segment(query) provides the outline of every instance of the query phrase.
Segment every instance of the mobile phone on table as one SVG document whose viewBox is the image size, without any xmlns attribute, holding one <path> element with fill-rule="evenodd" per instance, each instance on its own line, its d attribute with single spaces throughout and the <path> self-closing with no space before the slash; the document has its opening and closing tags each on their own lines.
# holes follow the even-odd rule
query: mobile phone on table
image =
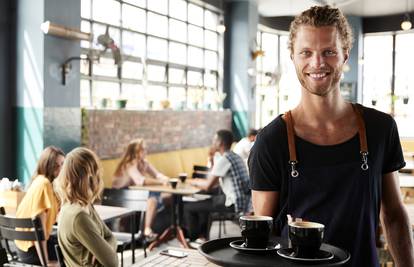
<svg viewBox="0 0 414 267">
<path fill-rule="evenodd" d="M 160 254 L 174 257 L 181 258 L 188 256 L 188 253 L 178 250 L 170 249 L 169 249 L 165 249 L 160 252 Z"/>
</svg>

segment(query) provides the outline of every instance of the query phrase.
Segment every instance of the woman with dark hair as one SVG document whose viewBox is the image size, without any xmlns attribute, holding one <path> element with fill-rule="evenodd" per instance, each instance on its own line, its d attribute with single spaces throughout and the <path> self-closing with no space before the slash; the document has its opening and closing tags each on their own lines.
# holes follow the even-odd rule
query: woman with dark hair
<svg viewBox="0 0 414 267">
<path fill-rule="evenodd" d="M 30 185 L 22 201 L 18 207 L 16 214 L 16 218 L 29 218 L 37 216 L 41 219 L 46 240 L 40 243 L 45 253 L 46 264 L 54 264 L 50 261 L 56 261 L 57 257 L 54 251 L 54 246 L 57 242 L 56 237 L 51 235 L 52 231 L 52 227 L 56 220 L 60 205 L 53 189 L 52 183 L 58 175 L 63 164 L 65 155 L 61 149 L 53 146 L 48 146 L 42 153 L 39 160 Z M 21 261 L 25 263 L 39 265 L 44 265 L 41 259 L 40 248 L 39 243 L 28 241 L 15 241 L 18 255 Z"/>
<path fill-rule="evenodd" d="M 60 246 L 66 266 L 77 267 L 85 266 L 92 267 L 104 266 L 107 267 L 118 267 L 118 259 L 116 251 L 117 246 L 117 242 L 111 231 L 100 218 L 98 214 L 94 208 L 93 204 L 100 196 L 103 190 L 103 182 L 98 158 L 95 153 L 88 149 L 79 147 L 73 150 L 68 154 L 64 164 L 55 184 L 56 190 L 62 203 L 61 210 L 58 221 L 58 238 Z"/>
<path fill-rule="evenodd" d="M 115 171 L 112 183 L 113 188 L 126 188 L 132 185 L 159 185 L 168 183 L 169 178 L 157 170 L 145 159 L 146 155 L 146 147 L 143 139 L 135 139 L 129 143 L 123 156 Z M 163 201 L 160 192 L 150 192 L 147 203 L 147 207 L 145 221 L 144 234 L 149 241 L 154 240 L 157 236 L 152 230 L 152 226 L 158 209 L 163 206 Z M 168 193 L 162 196 L 165 198 L 170 196 Z"/>
</svg>

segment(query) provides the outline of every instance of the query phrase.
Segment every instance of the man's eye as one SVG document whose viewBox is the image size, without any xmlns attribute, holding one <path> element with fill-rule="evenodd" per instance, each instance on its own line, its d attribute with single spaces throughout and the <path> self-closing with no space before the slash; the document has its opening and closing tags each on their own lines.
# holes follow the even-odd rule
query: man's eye
<svg viewBox="0 0 414 267">
<path fill-rule="evenodd" d="M 325 50 L 325 55 L 328 56 L 335 56 L 336 54 L 336 52 L 331 50 L 327 50 L 326 52 Z"/>
</svg>

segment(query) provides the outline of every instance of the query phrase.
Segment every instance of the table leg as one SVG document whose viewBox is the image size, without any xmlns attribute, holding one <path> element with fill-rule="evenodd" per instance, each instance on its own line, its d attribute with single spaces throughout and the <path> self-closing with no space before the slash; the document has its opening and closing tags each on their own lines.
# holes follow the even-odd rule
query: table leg
<svg viewBox="0 0 414 267">
<path fill-rule="evenodd" d="M 171 226 L 165 230 L 159 238 L 151 243 L 148 247 L 148 248 L 150 251 L 154 248 L 156 247 L 160 244 L 168 241 L 172 239 L 174 236 L 175 229 L 174 226 Z"/>
<path fill-rule="evenodd" d="M 132 258 L 132 263 L 135 263 L 135 225 L 136 221 L 135 218 L 136 214 L 134 211 L 131 215 L 131 236 L 132 244 L 131 242 Z"/>
</svg>

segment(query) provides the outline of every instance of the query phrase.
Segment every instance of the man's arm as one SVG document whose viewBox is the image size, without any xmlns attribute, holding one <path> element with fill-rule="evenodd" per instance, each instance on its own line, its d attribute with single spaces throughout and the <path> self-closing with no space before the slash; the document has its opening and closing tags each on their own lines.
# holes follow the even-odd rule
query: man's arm
<svg viewBox="0 0 414 267">
<path fill-rule="evenodd" d="M 408 216 L 403 204 L 400 193 L 399 182 L 397 172 L 394 172 L 383 175 L 382 188 L 381 215 L 381 220 L 385 229 L 387 240 L 391 254 L 398 267 L 410 267 L 414 266 L 413 244 L 411 227 Z"/>
<path fill-rule="evenodd" d="M 192 179 L 190 182 L 190 184 L 201 189 L 205 191 L 209 191 L 211 189 L 216 185 L 217 185 L 219 180 L 219 176 L 209 175 L 207 179 Z"/>
<path fill-rule="evenodd" d="M 252 190 L 252 199 L 254 211 L 255 216 L 256 215 L 269 216 L 275 217 L 276 216 L 278 211 L 277 210 L 279 198 L 279 192 L 275 191 L 258 191 Z"/>
</svg>

